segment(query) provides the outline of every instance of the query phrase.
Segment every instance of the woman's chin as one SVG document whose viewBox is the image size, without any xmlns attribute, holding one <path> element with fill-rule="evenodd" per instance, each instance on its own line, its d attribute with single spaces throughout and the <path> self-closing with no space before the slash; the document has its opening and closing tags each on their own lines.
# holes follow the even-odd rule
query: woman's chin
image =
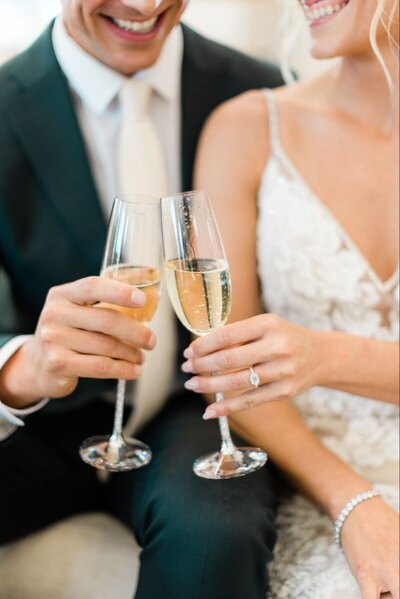
<svg viewBox="0 0 400 599">
<path fill-rule="evenodd" d="M 336 43 L 327 44 L 327 40 L 324 40 L 323 43 L 318 41 L 313 41 L 310 49 L 310 53 L 313 58 L 317 60 L 325 60 L 342 57 L 346 54 L 343 47 L 341 47 Z"/>
</svg>

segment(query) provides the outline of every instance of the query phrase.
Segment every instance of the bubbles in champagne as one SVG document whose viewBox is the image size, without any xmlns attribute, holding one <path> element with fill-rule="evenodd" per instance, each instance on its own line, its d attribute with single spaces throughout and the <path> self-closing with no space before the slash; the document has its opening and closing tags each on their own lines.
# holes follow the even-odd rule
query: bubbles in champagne
<svg viewBox="0 0 400 599">
<path fill-rule="evenodd" d="M 183 325 L 197 335 L 203 335 L 225 324 L 229 314 L 231 303 L 231 288 L 229 272 L 226 262 L 222 260 L 202 259 L 181 260 L 176 259 L 167 261 L 165 267 L 167 285 L 170 297 L 176 313 Z"/>
</svg>

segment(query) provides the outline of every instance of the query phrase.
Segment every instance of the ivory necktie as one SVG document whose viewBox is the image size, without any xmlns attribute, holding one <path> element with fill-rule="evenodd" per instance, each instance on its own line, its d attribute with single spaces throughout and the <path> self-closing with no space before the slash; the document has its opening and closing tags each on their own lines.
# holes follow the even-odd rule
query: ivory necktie
<svg viewBox="0 0 400 599">
<path fill-rule="evenodd" d="M 132 194 L 134 193 L 160 197 L 168 192 L 166 169 L 163 152 L 157 132 L 150 118 L 149 110 L 152 91 L 148 84 L 140 80 L 130 79 L 124 84 L 119 96 L 122 113 L 122 125 L 119 138 L 118 161 L 119 188 L 122 193 Z M 146 353 L 146 359 L 141 376 L 133 387 L 133 396 L 134 410 L 125 427 L 125 434 L 132 434 L 154 416 L 164 403 L 171 387 L 174 373 L 176 348 L 177 343 L 174 316 L 166 291 L 162 290 L 160 302 L 155 316 L 149 327 L 155 332 L 158 341 L 155 350 Z"/>
<path fill-rule="evenodd" d="M 167 180 L 164 156 L 159 138 L 150 117 L 149 110 L 152 91 L 149 85 L 141 80 L 128 79 L 120 91 L 120 103 L 122 111 L 122 124 L 119 141 L 118 155 L 119 177 L 119 188 L 122 193 L 135 193 L 159 197 L 167 193 Z"/>
</svg>

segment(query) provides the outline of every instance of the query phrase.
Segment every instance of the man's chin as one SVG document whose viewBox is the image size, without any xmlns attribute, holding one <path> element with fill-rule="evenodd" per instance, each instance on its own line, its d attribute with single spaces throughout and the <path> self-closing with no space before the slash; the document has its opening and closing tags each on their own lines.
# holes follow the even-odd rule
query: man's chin
<svg viewBox="0 0 400 599">
<path fill-rule="evenodd" d="M 130 76 L 139 71 L 149 68 L 155 64 L 160 55 L 162 46 L 160 48 L 156 48 L 151 52 L 143 52 L 143 56 L 139 56 L 137 51 L 135 51 L 135 57 L 130 60 L 125 58 L 111 65 L 113 69 L 126 76 Z"/>
</svg>

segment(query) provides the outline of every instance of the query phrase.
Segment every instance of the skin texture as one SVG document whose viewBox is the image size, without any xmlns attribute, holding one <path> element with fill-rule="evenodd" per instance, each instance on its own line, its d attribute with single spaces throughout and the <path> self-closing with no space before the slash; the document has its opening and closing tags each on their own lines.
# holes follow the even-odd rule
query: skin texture
<svg viewBox="0 0 400 599">
<path fill-rule="evenodd" d="M 69 34 L 80 46 L 97 59 L 111 68 L 125 75 L 130 75 L 139 70 L 147 68 L 156 62 L 166 38 L 172 29 L 179 21 L 186 4 L 184 0 L 63 0 L 62 5 L 65 25 Z M 148 41 L 134 41 L 121 38 L 110 26 L 108 18 L 112 17 L 125 20 L 142 22 L 162 14 L 162 22 L 155 38 Z"/>
<path fill-rule="evenodd" d="M 186 385 L 200 393 L 211 393 L 218 389 L 229 391 L 226 401 L 208 406 L 205 418 L 231 413 L 231 423 L 252 445 L 261 446 L 294 484 L 334 519 L 349 499 L 371 487 L 370 483 L 325 448 L 307 428 L 290 402 L 292 397 L 314 385 L 323 385 L 391 403 L 398 403 L 399 359 L 398 345 L 358 337 L 338 332 L 317 333 L 289 323 L 272 314 L 259 314 L 259 286 L 256 261 L 257 192 L 269 153 L 269 134 L 265 100 L 261 92 L 249 92 L 216 110 L 202 136 L 196 168 L 196 187 L 207 189 L 213 202 L 230 264 L 233 289 L 245 289 L 246 293 L 234 294 L 230 322 L 227 326 L 193 342 L 185 352 L 183 370 L 195 376 Z M 351 0 L 346 8 L 328 23 L 312 29 L 313 55 L 320 57 L 342 57 L 336 66 L 318 77 L 275 91 L 283 147 L 308 185 L 338 220 L 382 281 L 389 279 L 398 264 L 398 104 L 390 96 L 385 75 L 370 46 L 369 27 L 377 5 L 375 0 Z M 390 591 L 395 599 L 399 598 L 399 561 L 398 514 L 378 497 L 357 507 L 347 519 L 342 531 L 342 542 L 347 560 L 359 583 L 363 599 L 378 599 L 381 592 Z M 398 90 L 397 66 L 387 34 L 381 26 L 378 32 L 380 47 L 395 86 Z M 261 387 L 255 390 L 249 386 L 249 364 L 254 366 L 261 379 Z M 201 373 L 223 371 L 213 379 Z"/>
</svg>

